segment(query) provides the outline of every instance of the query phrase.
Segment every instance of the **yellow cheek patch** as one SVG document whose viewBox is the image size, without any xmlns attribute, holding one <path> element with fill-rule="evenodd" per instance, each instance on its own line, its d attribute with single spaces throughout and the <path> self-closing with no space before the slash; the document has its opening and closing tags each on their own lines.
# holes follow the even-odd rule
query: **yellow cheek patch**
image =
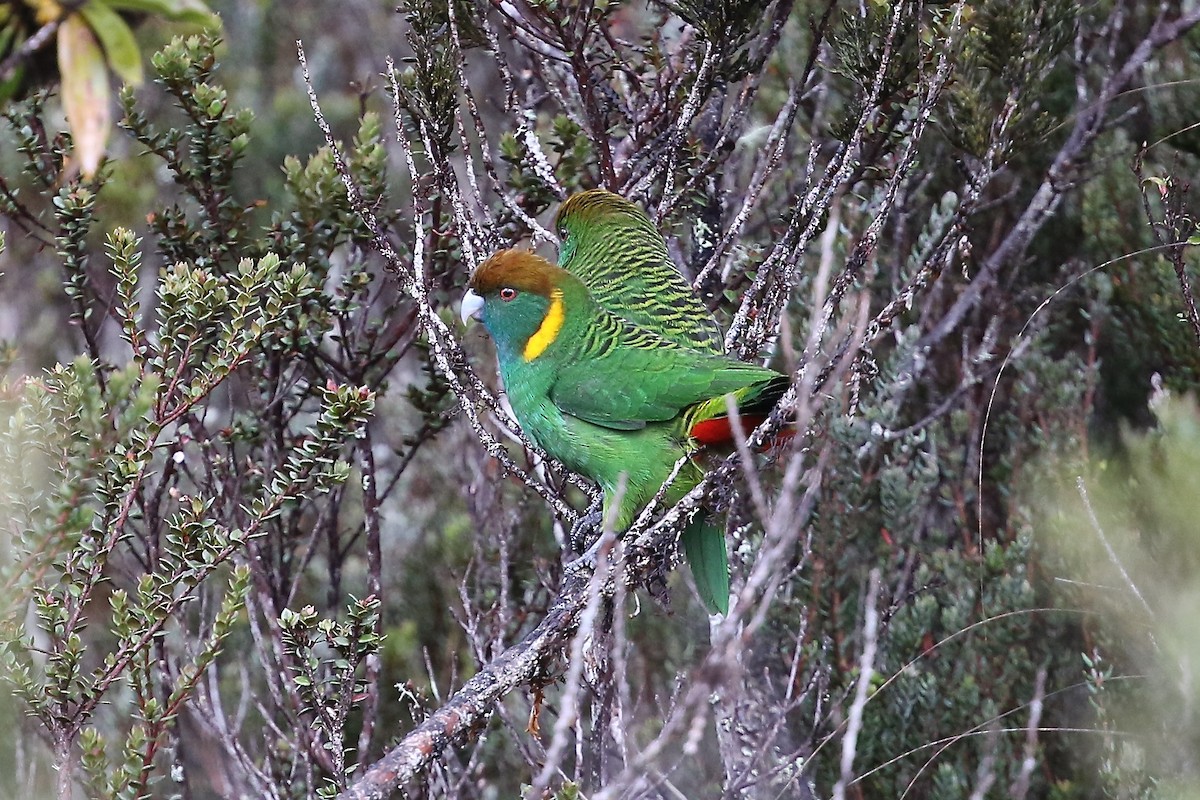
<svg viewBox="0 0 1200 800">
<path fill-rule="evenodd" d="M 563 295 L 561 290 L 556 289 L 551 292 L 551 303 L 542 322 L 538 328 L 528 340 L 523 350 L 523 356 L 526 362 L 530 362 L 542 354 L 548 346 L 555 341 L 564 323 L 564 308 L 562 300 Z"/>
</svg>

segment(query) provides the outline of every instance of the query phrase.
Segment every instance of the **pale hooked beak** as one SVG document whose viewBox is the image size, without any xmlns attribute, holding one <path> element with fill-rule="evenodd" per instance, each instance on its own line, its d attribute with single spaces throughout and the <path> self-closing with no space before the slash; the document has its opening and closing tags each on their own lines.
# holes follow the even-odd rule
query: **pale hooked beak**
<svg viewBox="0 0 1200 800">
<path fill-rule="evenodd" d="M 465 326 L 469 325 L 471 319 L 481 319 L 484 303 L 484 299 L 472 290 L 468 290 L 461 301 L 460 312 L 460 316 Z"/>
</svg>

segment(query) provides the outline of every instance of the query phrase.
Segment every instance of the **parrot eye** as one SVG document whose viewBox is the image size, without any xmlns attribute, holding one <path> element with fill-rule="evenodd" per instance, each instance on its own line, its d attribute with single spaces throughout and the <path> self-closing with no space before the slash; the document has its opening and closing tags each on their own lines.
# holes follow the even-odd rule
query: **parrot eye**
<svg viewBox="0 0 1200 800">
<path fill-rule="evenodd" d="M 518 294 L 517 290 L 510 287 L 504 287 L 499 290 L 499 295 L 501 299 L 507 302 L 513 300 Z"/>
<path fill-rule="evenodd" d="M 557 228 L 557 234 L 560 240 L 565 240 L 569 237 L 569 232 L 566 226 L 562 225 Z"/>
</svg>

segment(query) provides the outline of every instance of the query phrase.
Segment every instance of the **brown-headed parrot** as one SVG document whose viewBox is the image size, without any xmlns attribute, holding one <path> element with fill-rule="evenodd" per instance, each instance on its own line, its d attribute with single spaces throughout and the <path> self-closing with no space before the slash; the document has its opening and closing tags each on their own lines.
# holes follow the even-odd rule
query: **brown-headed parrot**
<svg viewBox="0 0 1200 800">
<path fill-rule="evenodd" d="M 461 307 L 462 319 L 480 318 L 495 342 L 503 382 L 510 406 L 523 430 L 536 444 L 574 470 L 599 483 L 604 493 L 605 519 L 611 513 L 618 531 L 629 528 L 642 508 L 654 498 L 682 456 L 694 454 L 704 446 L 731 442 L 726 395 L 731 395 L 747 421 L 757 421 L 770 411 L 789 385 L 788 377 L 767 368 L 738 361 L 719 353 L 719 329 L 689 291 L 679 305 L 694 304 L 702 317 L 692 325 L 666 324 L 654 316 L 661 303 L 637 303 L 643 293 L 611 286 L 623 276 L 614 273 L 598 291 L 596 272 L 587 273 L 590 284 L 578 277 L 579 266 L 569 272 L 526 250 L 504 250 L 492 256 L 476 269 Z M 723 532 L 707 515 L 700 515 L 684 530 L 681 539 L 701 597 L 712 613 L 728 612 L 729 577 Z M 703 478 L 703 469 L 697 459 L 688 458 L 663 498 L 667 505 L 675 504 Z M 687 287 L 676 271 L 677 286 Z M 633 279 L 652 285 L 645 275 Z"/>
</svg>

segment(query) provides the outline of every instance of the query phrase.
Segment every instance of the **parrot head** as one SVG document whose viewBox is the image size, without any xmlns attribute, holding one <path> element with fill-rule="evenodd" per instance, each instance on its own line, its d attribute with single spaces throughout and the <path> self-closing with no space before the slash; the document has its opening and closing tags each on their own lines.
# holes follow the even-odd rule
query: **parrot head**
<svg viewBox="0 0 1200 800">
<path fill-rule="evenodd" d="M 464 323 L 473 318 L 482 320 L 502 357 L 519 357 L 528 362 L 540 355 L 557 337 L 565 321 L 563 288 L 578 283 L 571 275 L 531 251 L 511 249 L 498 252 L 482 263 L 472 275 L 459 312 Z"/>
<path fill-rule="evenodd" d="M 565 263 L 571 259 L 579 245 L 581 239 L 597 228 L 626 229 L 633 233 L 658 239 L 659 235 L 647 215 L 635 204 L 617 194 L 601 189 L 595 189 L 574 194 L 561 205 L 555 216 L 554 222 L 555 230 L 560 240 L 560 263 Z"/>
</svg>

